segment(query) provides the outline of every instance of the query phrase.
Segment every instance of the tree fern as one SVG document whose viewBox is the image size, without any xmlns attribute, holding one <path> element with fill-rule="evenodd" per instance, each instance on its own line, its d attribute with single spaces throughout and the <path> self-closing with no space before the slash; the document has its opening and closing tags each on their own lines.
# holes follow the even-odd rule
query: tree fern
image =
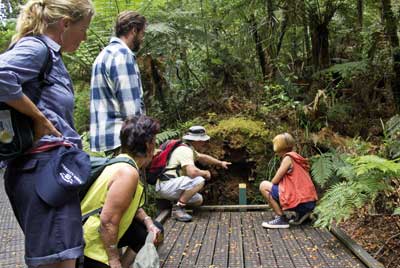
<svg viewBox="0 0 400 268">
<path fill-rule="evenodd" d="M 394 160 L 389 160 L 379 157 L 375 155 L 369 155 L 365 156 L 362 156 L 354 158 L 349 160 L 349 162 L 355 166 L 355 171 L 357 176 L 363 175 L 367 173 L 369 173 L 373 170 L 375 170 L 381 172 L 385 174 L 390 174 L 395 176 L 400 174 L 400 164 L 393 161 Z"/>
<path fill-rule="evenodd" d="M 318 219 L 315 224 L 321 227 L 328 227 L 334 222 L 340 222 L 348 218 L 359 208 L 369 203 L 373 203 L 378 194 L 383 191 L 392 189 L 389 178 L 400 174 L 400 164 L 374 155 L 369 155 L 365 156 L 349 157 L 345 159 L 345 164 L 336 169 L 335 174 L 341 177 L 343 181 L 332 186 L 328 190 L 320 201 L 315 211 L 318 215 Z"/>
<path fill-rule="evenodd" d="M 313 158 L 313 161 L 311 169 L 311 173 L 313 178 L 315 182 L 323 187 L 327 182 L 332 175 L 333 175 L 334 171 L 333 163 L 331 155 L 327 155 L 321 155 L 317 157 Z"/>
<path fill-rule="evenodd" d="M 356 181 L 346 181 L 333 185 L 320 201 L 315 211 L 318 215 L 318 219 L 315 223 L 316 226 L 321 227 L 330 227 L 334 222 L 338 223 L 347 219 L 359 208 L 360 208 L 366 204 L 374 201 L 378 193 L 386 189 L 390 186 L 377 178 L 369 177 L 364 177 Z"/>
</svg>

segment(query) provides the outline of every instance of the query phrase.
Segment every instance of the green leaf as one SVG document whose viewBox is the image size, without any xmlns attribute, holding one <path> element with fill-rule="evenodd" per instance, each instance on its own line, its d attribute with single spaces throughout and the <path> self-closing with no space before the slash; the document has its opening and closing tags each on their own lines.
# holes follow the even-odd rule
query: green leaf
<svg viewBox="0 0 400 268">
<path fill-rule="evenodd" d="M 312 165 L 311 171 L 314 181 L 323 187 L 328 182 L 329 178 L 333 175 L 334 169 L 331 157 L 325 155 L 321 155 L 321 156 L 314 158 L 314 161 Z"/>
<path fill-rule="evenodd" d="M 400 215 L 400 207 L 396 208 L 393 214 L 394 215 Z"/>
</svg>

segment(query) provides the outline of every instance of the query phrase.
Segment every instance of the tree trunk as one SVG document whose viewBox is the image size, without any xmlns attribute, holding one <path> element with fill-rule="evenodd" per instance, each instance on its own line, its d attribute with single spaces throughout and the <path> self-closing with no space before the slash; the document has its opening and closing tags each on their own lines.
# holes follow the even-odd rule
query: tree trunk
<svg viewBox="0 0 400 268">
<path fill-rule="evenodd" d="M 258 28 L 258 26 L 254 15 L 253 13 L 250 17 L 250 23 L 252 30 L 254 41 L 255 41 L 257 56 L 259 60 L 260 66 L 262 71 L 263 79 L 266 79 L 267 75 L 267 67 L 268 69 L 267 62 L 267 58 L 264 51 L 259 35 L 257 30 Z"/>
<path fill-rule="evenodd" d="M 391 5 L 391 0 L 382 0 L 382 17 L 385 28 L 385 33 L 389 39 L 390 44 L 393 50 L 392 54 L 393 60 L 393 68 L 394 76 L 391 82 L 392 91 L 395 103 L 396 103 L 397 111 L 400 111 L 400 56 L 399 39 L 397 33 L 397 22 L 392 10 Z"/>
<path fill-rule="evenodd" d="M 357 0 L 357 18 L 358 26 L 359 30 L 362 30 L 363 26 L 363 8 L 364 10 L 363 5 L 364 5 L 363 0 Z"/>
<path fill-rule="evenodd" d="M 308 16 L 306 16 L 307 11 L 306 10 L 305 1 L 303 1 L 302 10 L 303 8 L 302 12 L 304 15 L 302 20 L 303 26 L 304 40 L 304 44 L 305 52 L 304 54 L 305 60 L 304 60 L 308 65 L 309 61 L 311 48 L 309 31 L 308 22 Z"/>
<path fill-rule="evenodd" d="M 391 5 L 391 0 L 382 0 L 382 15 L 385 31 L 385 33 L 388 37 L 392 47 L 394 48 L 399 46 L 399 39 L 397 35 L 397 22 L 392 10 Z"/>
<path fill-rule="evenodd" d="M 286 29 L 288 25 L 289 19 L 289 15 L 288 6 L 286 5 L 283 11 L 283 20 L 281 23 L 281 27 L 280 31 L 279 38 L 276 51 L 276 58 L 278 58 L 282 45 L 285 33 L 286 33 Z"/>
<path fill-rule="evenodd" d="M 318 25 L 311 25 L 312 33 L 311 39 L 312 47 L 312 60 L 315 70 L 323 69 L 328 67 L 330 63 L 329 48 L 329 32 L 327 24 L 323 23 Z"/>
</svg>

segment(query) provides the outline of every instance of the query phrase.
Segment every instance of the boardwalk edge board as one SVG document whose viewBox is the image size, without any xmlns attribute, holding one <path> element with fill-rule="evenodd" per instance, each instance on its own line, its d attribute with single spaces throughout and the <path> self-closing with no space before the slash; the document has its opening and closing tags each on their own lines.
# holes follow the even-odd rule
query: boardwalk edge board
<svg viewBox="0 0 400 268">
<path fill-rule="evenodd" d="M 385 268 L 385 266 L 372 257 L 372 256 L 359 245 L 344 232 L 343 230 L 336 226 L 332 226 L 330 230 L 344 245 L 352 251 L 354 255 L 358 257 L 362 262 L 370 268 Z"/>
<path fill-rule="evenodd" d="M 155 219 L 155 221 L 157 221 L 161 223 L 163 223 L 167 220 L 170 215 L 170 212 L 172 212 L 168 209 L 164 209 L 166 210 L 162 210 Z"/>
</svg>

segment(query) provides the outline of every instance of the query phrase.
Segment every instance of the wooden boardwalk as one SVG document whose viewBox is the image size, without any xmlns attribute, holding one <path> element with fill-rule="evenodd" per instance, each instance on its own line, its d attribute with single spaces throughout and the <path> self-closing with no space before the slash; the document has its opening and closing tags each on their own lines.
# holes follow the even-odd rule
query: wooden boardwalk
<svg viewBox="0 0 400 268">
<path fill-rule="evenodd" d="M 260 267 L 277 268 L 348 268 L 367 267 L 357 258 L 327 230 L 317 229 L 307 225 L 285 229 L 264 229 L 261 225 L 262 221 L 270 220 L 272 216 L 271 212 L 265 211 L 231 212 L 205 211 L 199 211 L 194 214 L 193 221 L 188 223 L 178 222 L 170 218 L 165 223 L 165 237 L 164 244 L 160 246 L 158 250 L 162 268 L 194 268 L 256 268 Z"/>
</svg>

